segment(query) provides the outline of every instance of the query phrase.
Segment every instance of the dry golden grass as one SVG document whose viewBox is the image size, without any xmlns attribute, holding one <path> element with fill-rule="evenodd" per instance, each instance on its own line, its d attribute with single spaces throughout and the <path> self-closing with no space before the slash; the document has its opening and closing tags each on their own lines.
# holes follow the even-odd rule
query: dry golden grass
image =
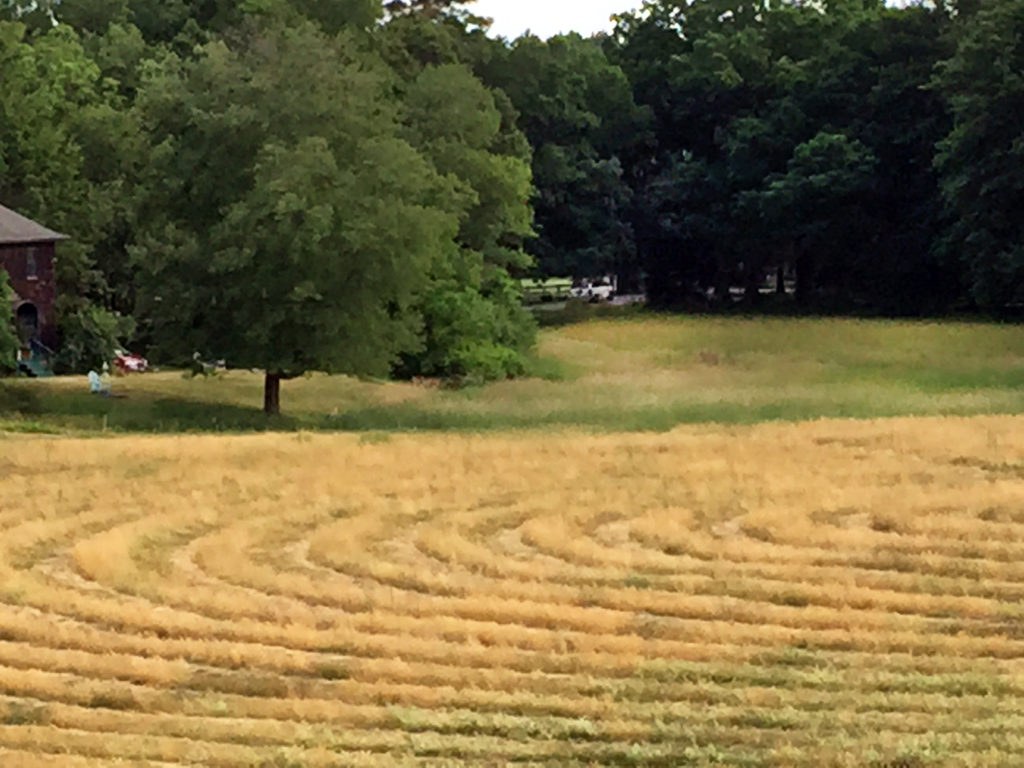
<svg viewBox="0 0 1024 768">
<path fill-rule="evenodd" d="M 141 437 L 98 440 L 0 437 L 0 766 L 202 765 L 279 766 L 518 764 L 767 766 L 1018 765 L 1024 758 L 1024 417 L 978 417 L 685 428 L 662 434 L 531 433 L 373 437 L 298 434 L 227 437 Z"/>
</svg>

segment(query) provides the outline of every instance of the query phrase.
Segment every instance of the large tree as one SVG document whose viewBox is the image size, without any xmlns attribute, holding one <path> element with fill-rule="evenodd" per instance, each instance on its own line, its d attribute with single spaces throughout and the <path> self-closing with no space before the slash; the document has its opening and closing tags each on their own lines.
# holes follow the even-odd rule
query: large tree
<svg viewBox="0 0 1024 768">
<path fill-rule="evenodd" d="M 139 109 L 149 132 L 152 160 L 146 186 L 151 191 L 142 212 L 145 235 L 133 251 L 141 282 L 140 309 L 163 356 L 185 358 L 194 352 L 228 359 L 231 365 L 265 370 L 265 412 L 278 413 L 280 381 L 314 370 L 358 374 L 385 374 L 398 353 L 417 346 L 418 316 L 411 310 L 435 261 L 446 259 L 459 226 L 452 199 L 459 191 L 401 136 L 388 70 L 346 35 L 328 38 L 308 24 L 292 28 L 270 28 L 230 46 L 221 42 L 207 45 L 193 62 L 169 56 L 149 77 L 140 94 Z"/>
<path fill-rule="evenodd" d="M 123 227 L 130 205 L 126 182 L 126 166 L 132 163 L 132 138 L 136 132 L 119 101 L 84 48 L 77 32 L 64 24 L 32 32 L 21 22 L 0 22 L 0 175 L 0 201 L 71 236 L 60 248 L 57 264 L 58 314 L 62 343 L 57 364 L 72 370 L 98 365 L 130 328 L 130 322 L 108 310 L 109 285 L 97 262 L 114 232 Z"/>
<path fill-rule="evenodd" d="M 533 147 L 534 209 L 538 237 L 528 244 L 540 274 L 587 276 L 618 272 L 626 282 L 635 271 L 631 257 L 634 251 L 632 231 L 625 217 L 633 197 L 624 171 L 645 146 L 647 114 L 634 103 L 631 86 L 621 68 L 609 62 L 599 41 L 573 34 L 544 41 L 532 36 L 523 36 L 479 67 L 487 81 L 505 91 L 519 114 L 518 123 Z"/>
<path fill-rule="evenodd" d="M 530 232 L 530 170 L 526 153 L 507 148 L 494 92 L 478 81 L 466 67 L 457 64 L 426 67 L 407 87 L 404 102 L 405 137 L 443 174 L 455 183 L 452 212 L 461 221 L 450 258 L 433 266 L 430 286 L 419 308 L 425 322 L 425 345 L 419 353 L 405 356 L 400 374 L 438 375 L 467 381 L 499 378 L 523 372 L 522 354 L 533 344 L 534 325 L 508 272 L 523 269 L 530 262 L 521 245 Z"/>
<path fill-rule="evenodd" d="M 955 53 L 940 66 L 933 84 L 948 100 L 955 122 L 949 134 L 941 143 L 937 164 L 942 176 L 942 188 L 952 221 L 945 242 L 946 251 L 959 255 L 974 301 L 982 307 L 995 310 L 1024 302 L 1024 222 L 1020 213 L 1024 208 L 1024 128 L 1021 117 L 1024 112 L 1024 5 L 1014 0 L 991 0 L 978 4 L 976 12 L 963 14 L 957 25 L 957 43 Z"/>
<path fill-rule="evenodd" d="M 525 370 L 525 354 L 534 342 L 536 326 L 529 312 L 523 308 L 520 287 L 511 275 L 522 275 L 532 262 L 523 245 L 532 234 L 529 198 L 531 194 L 530 145 L 516 124 L 516 113 L 504 91 L 482 84 L 477 66 L 505 47 L 503 43 L 485 38 L 481 28 L 486 22 L 441 2 L 389 3 L 390 18 L 377 39 L 377 45 L 400 78 L 405 136 L 441 173 L 455 182 L 458 193 L 451 210 L 461 222 L 450 257 L 433 265 L 429 287 L 418 306 L 424 321 L 424 347 L 404 356 L 394 372 L 401 376 L 441 376 L 453 381 L 472 382 L 515 375 Z"/>
<path fill-rule="evenodd" d="M 649 296 L 658 303 L 677 304 L 710 288 L 723 300 L 733 285 L 744 284 L 749 302 L 760 300 L 760 285 L 770 268 L 781 274 L 799 265 L 805 274 L 798 301 L 826 308 L 871 308 L 891 312 L 927 312 L 952 306 L 958 295 L 957 279 L 931 246 L 939 224 L 937 181 L 931 164 L 935 141 L 945 133 L 946 113 L 941 98 L 927 87 L 933 65 L 944 56 L 947 16 L 943 10 L 920 7 L 894 9 L 861 0 L 834 0 L 823 5 L 755 0 L 650 0 L 641 11 L 622 15 L 607 49 L 631 79 L 638 101 L 653 111 L 656 141 L 650 154 L 627 168 L 635 204 L 631 217 L 642 262 L 647 266 Z M 849 185 L 826 191 L 834 206 L 809 197 L 813 209 L 781 203 L 798 198 L 816 182 L 801 178 L 801 172 L 839 174 Z M 847 173 L 845 147 L 875 158 L 867 174 Z M 833 233 L 856 226 L 859 235 L 838 241 L 811 236 L 823 228 Z M 815 270 L 798 251 L 813 240 L 819 243 L 814 255 Z"/>
<path fill-rule="evenodd" d="M 796 148 L 785 172 L 771 176 L 763 191 L 748 194 L 748 199 L 758 198 L 758 207 L 778 239 L 789 246 L 796 272 L 798 296 L 803 296 L 824 285 L 844 296 L 849 295 L 849 284 L 858 270 L 857 256 L 865 252 L 862 242 L 872 240 L 869 220 L 862 204 L 872 191 L 876 159 L 863 144 L 842 134 L 822 132 Z"/>
</svg>

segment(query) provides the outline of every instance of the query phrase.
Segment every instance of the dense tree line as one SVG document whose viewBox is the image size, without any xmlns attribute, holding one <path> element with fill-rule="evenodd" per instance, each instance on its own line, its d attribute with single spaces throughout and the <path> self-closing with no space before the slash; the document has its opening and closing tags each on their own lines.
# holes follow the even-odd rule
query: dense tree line
<svg viewBox="0 0 1024 768">
<path fill-rule="evenodd" d="M 745 301 L 757 303 L 766 272 L 794 278 L 797 301 L 801 306 L 911 313 L 949 310 L 965 298 L 962 269 L 935 245 L 946 223 L 935 160 L 936 146 L 953 127 L 946 96 L 934 79 L 939 63 L 956 55 L 957 26 L 951 9 L 911 6 L 898 9 L 871 2 L 835 0 L 822 4 L 771 4 L 765 1 L 704 0 L 696 3 L 656 2 L 640 13 L 623 15 L 606 50 L 630 77 L 637 100 L 651 110 L 656 141 L 632 178 L 639 202 L 632 217 L 653 300 L 670 305 L 696 293 L 724 298 L 730 286 L 745 286 Z"/>
<path fill-rule="evenodd" d="M 552 275 L 617 273 L 627 289 L 644 276 L 650 301 L 661 306 L 725 306 L 739 299 L 749 308 L 915 315 L 960 312 L 1003 312 L 1024 303 L 1024 260 L 1020 224 L 1021 172 L 1024 4 L 1017 0 L 984 0 L 889 7 L 873 0 L 833 0 L 814 4 L 760 0 L 648 0 L 639 11 L 620 14 L 612 34 L 587 41 L 571 35 L 544 42 L 528 36 L 502 46 L 477 68 L 483 79 L 508 93 L 533 148 L 536 238 L 526 244 L 542 274 Z"/>
<path fill-rule="evenodd" d="M 494 40 L 470 4 L 430 0 L 6 0 L 0 8 L 0 201 L 75 238 L 62 246 L 59 271 L 63 367 L 81 369 L 125 337 L 164 360 L 182 360 L 195 351 L 267 370 L 275 382 L 311 370 L 490 378 L 521 373 L 534 324 L 520 306 L 517 277 L 616 274 L 625 290 L 645 284 L 651 302 L 665 306 L 731 304 L 901 314 L 1007 310 L 1024 301 L 1024 180 L 1024 4 L 1017 0 L 974 0 L 892 8 L 874 0 L 832 0 L 813 4 L 759 0 L 653 0 L 619 17 L 610 35 Z"/>
</svg>

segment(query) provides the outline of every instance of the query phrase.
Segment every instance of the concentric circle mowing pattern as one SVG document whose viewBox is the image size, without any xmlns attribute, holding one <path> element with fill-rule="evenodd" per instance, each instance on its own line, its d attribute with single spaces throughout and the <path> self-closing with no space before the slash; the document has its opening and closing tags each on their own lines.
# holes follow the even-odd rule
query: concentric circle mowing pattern
<svg viewBox="0 0 1024 768">
<path fill-rule="evenodd" d="M 453 765 L 469 764 L 866 766 L 891 764 L 1024 765 L 1024 418 L 981 418 L 690 428 L 666 434 L 462 436 L 299 436 L 140 438 L 82 441 L 0 437 L 0 766 L 194 765 L 227 766 Z"/>
</svg>

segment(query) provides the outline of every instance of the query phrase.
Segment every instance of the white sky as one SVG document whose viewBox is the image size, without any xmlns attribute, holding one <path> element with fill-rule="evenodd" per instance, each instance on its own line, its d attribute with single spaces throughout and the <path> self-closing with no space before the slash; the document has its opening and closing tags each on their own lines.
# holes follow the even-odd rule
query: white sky
<svg viewBox="0 0 1024 768">
<path fill-rule="evenodd" d="M 469 6 L 470 11 L 494 19 L 491 35 L 514 39 L 527 30 L 544 39 L 556 34 L 575 31 L 585 36 L 601 31 L 609 31 L 613 25 L 608 18 L 613 14 L 640 7 L 640 0 L 478 0 Z"/>
</svg>

